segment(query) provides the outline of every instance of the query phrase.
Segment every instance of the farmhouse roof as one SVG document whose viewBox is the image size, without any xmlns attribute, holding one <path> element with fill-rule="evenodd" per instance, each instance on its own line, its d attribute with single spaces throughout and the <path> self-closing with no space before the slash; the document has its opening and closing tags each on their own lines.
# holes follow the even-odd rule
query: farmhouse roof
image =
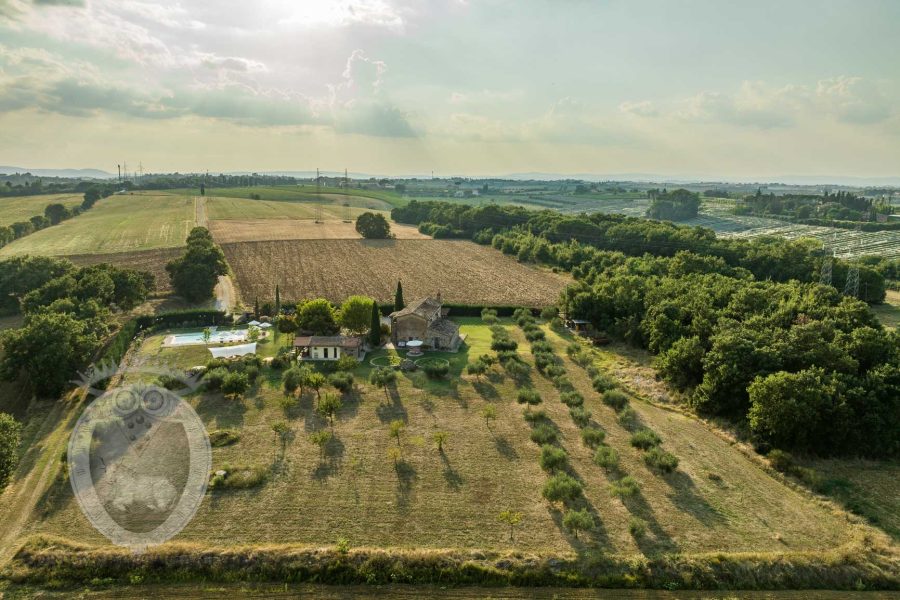
<svg viewBox="0 0 900 600">
<path fill-rule="evenodd" d="M 360 339 L 355 337 L 339 336 L 299 336 L 294 339 L 293 347 L 320 347 L 325 346 L 351 348 L 360 346 Z"/>
<path fill-rule="evenodd" d="M 428 331 L 433 332 L 450 335 L 457 333 L 459 329 L 459 325 L 451 320 L 442 318 L 434 322 L 428 326 Z"/>
<path fill-rule="evenodd" d="M 390 317 L 400 317 L 414 314 L 428 319 L 441 314 L 442 310 L 442 304 L 439 298 L 425 297 L 414 301 L 404 308 L 399 311 L 392 312 Z"/>
</svg>

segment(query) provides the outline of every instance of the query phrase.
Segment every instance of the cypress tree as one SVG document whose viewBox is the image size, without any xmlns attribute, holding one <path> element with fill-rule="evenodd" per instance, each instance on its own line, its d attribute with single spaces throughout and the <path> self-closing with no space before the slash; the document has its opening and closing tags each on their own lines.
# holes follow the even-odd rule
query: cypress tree
<svg viewBox="0 0 900 600">
<path fill-rule="evenodd" d="M 395 294 L 394 306 L 394 310 L 397 311 L 402 310 L 405 306 L 403 295 L 402 283 L 398 280 L 397 286 Z"/>
<path fill-rule="evenodd" d="M 260 309 L 258 299 L 258 297 L 255 298 L 254 315 L 254 319 L 258 319 L 260 315 Z"/>
<path fill-rule="evenodd" d="M 380 345 L 381 338 L 381 334 L 380 330 L 381 326 L 380 313 L 377 301 L 372 301 L 372 309 L 370 329 L 368 339 L 369 343 L 372 347 L 376 347 Z"/>
<path fill-rule="evenodd" d="M 280 290 L 279 285 L 276 284 L 275 297 L 275 303 L 274 312 L 276 318 L 280 313 L 281 307 L 280 294 Z"/>
</svg>

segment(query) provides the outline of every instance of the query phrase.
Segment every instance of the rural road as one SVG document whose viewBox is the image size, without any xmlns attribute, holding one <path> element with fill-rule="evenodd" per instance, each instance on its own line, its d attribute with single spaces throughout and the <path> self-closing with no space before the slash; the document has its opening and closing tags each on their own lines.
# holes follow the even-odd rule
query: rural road
<svg viewBox="0 0 900 600">
<path fill-rule="evenodd" d="M 230 276 L 226 275 L 218 277 L 218 282 L 215 288 L 215 305 L 217 310 L 221 310 L 228 314 L 237 303 L 237 294 Z"/>
<path fill-rule="evenodd" d="M 207 202 L 205 197 L 200 196 L 196 196 L 192 199 L 194 200 L 195 218 L 195 226 L 208 228 L 208 223 Z"/>
</svg>

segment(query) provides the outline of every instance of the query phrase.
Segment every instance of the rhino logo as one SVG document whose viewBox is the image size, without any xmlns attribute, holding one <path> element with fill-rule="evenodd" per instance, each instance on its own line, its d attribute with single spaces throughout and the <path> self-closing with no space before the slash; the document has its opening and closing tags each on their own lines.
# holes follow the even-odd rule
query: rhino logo
<svg viewBox="0 0 900 600">
<path fill-rule="evenodd" d="M 94 526 L 113 543 L 139 551 L 168 540 L 184 528 L 196 513 L 205 495 L 211 463 L 211 449 L 204 425 L 193 409 L 179 394 L 153 383 L 145 383 L 148 374 L 167 374 L 167 381 L 180 381 L 185 392 L 195 388 L 198 381 L 165 370 L 131 369 L 126 373 L 128 380 L 136 382 L 106 390 L 94 390 L 97 395 L 80 417 L 69 439 L 68 460 L 71 485 L 81 510 Z M 89 376 L 88 386 L 98 377 L 107 375 L 102 369 Z"/>
</svg>

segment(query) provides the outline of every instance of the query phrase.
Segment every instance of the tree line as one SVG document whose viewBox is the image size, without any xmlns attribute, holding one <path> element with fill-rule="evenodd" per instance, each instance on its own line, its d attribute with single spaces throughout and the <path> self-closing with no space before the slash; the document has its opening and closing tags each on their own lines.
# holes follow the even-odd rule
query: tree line
<svg viewBox="0 0 900 600">
<path fill-rule="evenodd" d="M 660 375 L 683 392 L 687 401 L 698 413 L 728 418 L 746 427 L 761 448 L 774 447 L 827 454 L 895 456 L 900 452 L 900 336 L 884 329 L 863 301 L 840 294 L 850 265 L 835 260 L 832 287 L 817 283 L 824 256 L 815 241 L 768 238 L 749 240 L 716 239 L 711 230 L 613 215 L 564 215 L 548 211 L 524 213 L 495 206 L 457 209 L 435 203 L 420 203 L 410 211 L 398 210 L 402 219 L 446 225 L 526 262 L 542 263 L 571 273 L 576 281 L 565 290 L 559 306 L 568 317 L 589 320 L 596 329 L 656 354 Z M 884 275 L 866 265 L 859 265 L 862 299 L 877 303 L 884 299 Z M 498 223 L 490 219 L 498 211 L 505 217 Z"/>
</svg>

